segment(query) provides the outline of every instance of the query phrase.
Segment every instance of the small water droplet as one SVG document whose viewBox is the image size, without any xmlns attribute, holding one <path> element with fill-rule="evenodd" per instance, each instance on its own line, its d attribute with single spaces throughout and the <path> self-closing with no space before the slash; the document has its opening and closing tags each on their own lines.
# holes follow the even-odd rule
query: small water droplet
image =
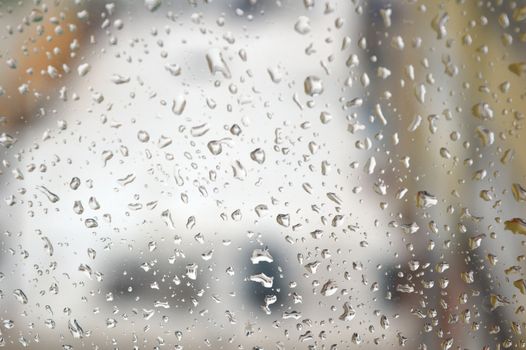
<svg viewBox="0 0 526 350">
<path fill-rule="evenodd" d="M 13 291 L 13 295 L 15 296 L 16 300 L 22 304 L 26 304 L 28 303 L 28 299 L 25 293 L 20 289 L 17 289 Z"/>
<path fill-rule="evenodd" d="M 75 339 L 79 339 L 84 337 L 84 331 L 77 321 L 76 319 L 70 319 L 68 323 L 68 328 L 70 332 Z"/>
<path fill-rule="evenodd" d="M 151 12 L 155 11 L 161 6 L 162 2 L 161 0 L 144 0 L 144 4 L 147 9 Z"/>
<path fill-rule="evenodd" d="M 150 136 L 149 135 L 146 131 L 142 130 L 141 130 L 137 132 L 137 137 L 139 141 L 144 143 L 149 141 L 150 140 Z"/>
<path fill-rule="evenodd" d="M 79 187 L 81 183 L 81 180 L 77 177 L 73 177 L 70 182 L 70 188 L 73 190 L 77 190 Z"/>
<path fill-rule="evenodd" d="M 426 191 L 419 191 L 416 196 L 416 206 L 419 208 L 428 208 L 433 206 L 437 204 L 438 202 L 437 198 L 433 195 Z"/>
<path fill-rule="evenodd" d="M 306 94 L 310 96 L 312 96 L 319 95 L 323 93 L 324 89 L 322 81 L 319 77 L 313 76 L 309 76 L 305 79 L 304 84 L 304 89 Z"/>
<path fill-rule="evenodd" d="M 260 148 L 258 148 L 253 151 L 250 154 L 251 159 L 259 164 L 263 164 L 265 161 L 265 152 Z"/>
<path fill-rule="evenodd" d="M 271 263 L 274 261 L 272 256 L 267 248 L 263 249 L 254 249 L 252 253 L 252 255 L 250 259 L 253 264 L 258 264 L 261 262 L 266 262 Z"/>
<path fill-rule="evenodd" d="M 248 280 L 259 283 L 264 287 L 267 288 L 272 288 L 274 278 L 266 275 L 265 273 L 261 273 L 259 274 L 251 275 Z"/>
<path fill-rule="evenodd" d="M 311 30 L 310 20 L 308 17 L 304 16 L 299 16 L 301 17 L 298 17 L 295 23 L 294 28 L 296 32 L 302 35 L 308 34 Z"/>
<path fill-rule="evenodd" d="M 44 186 L 37 186 L 37 190 L 38 188 L 47 198 L 50 202 L 54 203 L 58 202 L 60 198 L 59 197 Z"/>
<path fill-rule="evenodd" d="M 206 53 L 206 58 L 210 72 L 214 75 L 219 72 L 226 78 L 231 78 L 230 70 L 227 65 L 225 59 L 224 61 L 223 55 L 220 49 L 216 48 L 212 48 Z"/>
</svg>

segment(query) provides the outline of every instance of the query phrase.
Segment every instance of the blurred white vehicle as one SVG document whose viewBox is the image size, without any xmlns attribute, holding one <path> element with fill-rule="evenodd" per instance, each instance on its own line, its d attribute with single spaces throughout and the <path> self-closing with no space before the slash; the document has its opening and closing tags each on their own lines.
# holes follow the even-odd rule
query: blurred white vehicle
<svg viewBox="0 0 526 350">
<path fill-rule="evenodd" d="M 154 11 L 156 1 L 132 4 L 119 2 L 100 13 L 88 13 L 92 26 L 100 25 L 87 47 L 73 48 L 80 58 L 67 76 L 60 67 L 51 67 L 45 74 L 63 76 L 65 88 L 53 93 L 42 117 L 22 132 L 11 149 L 11 170 L 4 175 L 2 290 L 1 311 L 7 325 L 0 336 L 7 347 L 54 348 L 63 345 L 75 348 L 205 348 L 224 349 L 281 348 L 349 348 L 353 343 L 371 347 L 418 343 L 410 322 L 396 323 L 397 308 L 396 279 L 390 267 L 403 263 L 399 241 L 386 235 L 385 215 L 371 196 L 375 158 L 354 146 L 358 140 L 366 146 L 374 133 L 360 128 L 366 118 L 352 114 L 357 108 L 369 116 L 372 108 L 358 101 L 363 94 L 360 72 L 365 70 L 355 40 L 360 37 L 361 17 L 354 14 L 358 5 L 345 1 L 310 6 L 299 2 L 222 5 L 219 1 L 196 6 L 164 3 Z"/>
</svg>

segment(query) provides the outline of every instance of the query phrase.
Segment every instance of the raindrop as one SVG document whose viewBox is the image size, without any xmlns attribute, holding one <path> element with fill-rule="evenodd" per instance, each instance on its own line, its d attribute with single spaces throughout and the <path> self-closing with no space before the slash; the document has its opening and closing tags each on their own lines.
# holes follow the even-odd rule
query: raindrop
<svg viewBox="0 0 526 350">
<path fill-rule="evenodd" d="M 88 228 L 94 228 L 98 227 L 98 223 L 95 219 L 91 218 L 87 218 L 85 221 L 85 226 Z"/>
<path fill-rule="evenodd" d="M 186 106 L 186 97 L 183 95 L 178 95 L 177 97 L 173 99 L 172 106 L 172 112 L 177 115 L 181 115 L 183 113 Z"/>
<path fill-rule="evenodd" d="M 252 255 L 250 259 L 253 264 L 258 264 L 261 262 L 266 262 L 271 263 L 273 262 L 273 258 L 267 248 L 263 249 L 257 249 L 253 250 Z"/>
<path fill-rule="evenodd" d="M 281 226 L 288 227 L 290 226 L 290 215 L 288 214 L 278 214 L 276 218 L 277 223 L 281 225 Z"/>
<path fill-rule="evenodd" d="M 259 164 L 263 164 L 265 161 L 265 152 L 260 148 L 258 148 L 253 151 L 250 154 L 251 159 Z"/>
<path fill-rule="evenodd" d="M 139 141 L 144 143 L 149 141 L 150 140 L 150 136 L 149 135 L 146 131 L 142 130 L 141 130 L 137 132 L 137 137 Z"/>
<path fill-rule="evenodd" d="M 304 16 L 299 16 L 294 26 L 295 31 L 303 36 L 311 31 L 310 19 L 308 17 Z"/>
<path fill-rule="evenodd" d="M 248 280 L 259 283 L 264 287 L 267 288 L 272 288 L 274 278 L 272 277 L 267 276 L 265 273 L 261 273 L 259 274 L 251 275 Z"/>
<path fill-rule="evenodd" d="M 356 314 L 356 313 L 352 306 L 347 302 L 346 301 L 343 305 L 343 312 L 339 317 L 340 320 L 345 321 L 351 321 L 355 318 Z"/>
<path fill-rule="evenodd" d="M 217 48 L 212 48 L 206 53 L 206 58 L 210 72 L 214 75 L 219 72 L 226 78 L 231 78 L 230 70 L 227 65 L 223 57 L 221 50 Z"/>
<path fill-rule="evenodd" d="M 82 328 L 78 323 L 76 319 L 70 319 L 68 323 L 68 328 L 70 332 L 75 339 L 79 339 L 84 337 L 84 331 Z"/>
<path fill-rule="evenodd" d="M 70 188 L 73 190 L 77 190 L 80 186 L 81 182 L 79 178 L 77 177 L 73 177 L 70 182 Z"/>
<path fill-rule="evenodd" d="M 7 148 L 11 148 L 16 142 L 17 140 L 13 137 L 8 134 L 4 133 L 1 133 L 0 136 L 0 143 L 3 147 Z"/>
<path fill-rule="evenodd" d="M 84 64 L 80 64 L 77 69 L 78 75 L 82 77 L 88 74 L 91 69 L 91 66 L 87 63 L 82 63 Z"/>
<path fill-rule="evenodd" d="M 13 294 L 18 302 L 22 304 L 26 304 L 28 303 L 28 299 L 25 293 L 20 289 L 17 289 L 13 291 Z"/>
<path fill-rule="evenodd" d="M 323 285 L 321 291 L 320 290 L 321 295 L 326 296 L 331 296 L 335 294 L 337 292 L 338 288 L 337 284 L 334 281 L 330 280 Z"/>
<path fill-rule="evenodd" d="M 483 120 L 492 119 L 494 115 L 494 111 L 493 110 L 490 106 L 489 104 L 482 102 L 481 103 L 475 104 L 472 108 L 472 114 L 476 117 Z"/>
<path fill-rule="evenodd" d="M 523 219 L 519 218 L 515 218 L 506 221 L 504 222 L 505 226 L 505 230 L 509 230 L 515 234 L 519 234 L 526 235 L 526 223 Z"/>
<path fill-rule="evenodd" d="M 419 191 L 416 196 L 416 206 L 419 208 L 428 208 L 433 206 L 437 204 L 438 202 L 437 198 L 431 194 L 426 191 Z"/>
<path fill-rule="evenodd" d="M 315 76 L 309 76 L 305 79 L 304 84 L 304 89 L 306 94 L 310 96 L 313 96 L 322 94 L 324 90 L 323 84 L 321 79 Z"/>
<path fill-rule="evenodd" d="M 37 189 L 39 189 L 47 198 L 51 203 L 55 203 L 59 201 L 60 197 L 55 194 L 49 190 L 44 186 L 38 186 Z"/>
<path fill-rule="evenodd" d="M 162 1 L 160 0 L 144 0 L 144 4 L 147 9 L 152 12 L 158 9 L 161 5 Z"/>
</svg>

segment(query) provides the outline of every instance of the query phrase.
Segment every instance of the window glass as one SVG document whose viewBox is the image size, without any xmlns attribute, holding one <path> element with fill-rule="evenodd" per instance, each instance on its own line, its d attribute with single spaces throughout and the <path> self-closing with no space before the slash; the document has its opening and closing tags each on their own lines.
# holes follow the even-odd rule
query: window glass
<svg viewBox="0 0 526 350">
<path fill-rule="evenodd" d="M 524 349 L 525 308 L 526 162 L 523 153 L 526 5 L 519 1 L 349 0 L 0 0 L 0 346 L 9 349 L 361 349 Z"/>
</svg>

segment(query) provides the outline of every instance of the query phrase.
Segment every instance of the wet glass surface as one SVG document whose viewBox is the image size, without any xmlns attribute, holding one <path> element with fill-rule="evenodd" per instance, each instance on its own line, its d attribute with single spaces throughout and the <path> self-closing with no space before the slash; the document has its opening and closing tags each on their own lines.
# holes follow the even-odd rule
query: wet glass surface
<svg viewBox="0 0 526 350">
<path fill-rule="evenodd" d="M 134 1 L 70 0 L 0 1 L 0 348 L 11 349 L 392 349 L 525 349 L 525 296 L 526 181 L 523 154 L 526 4 L 520 1 L 342 0 L 146 0 Z"/>
</svg>

